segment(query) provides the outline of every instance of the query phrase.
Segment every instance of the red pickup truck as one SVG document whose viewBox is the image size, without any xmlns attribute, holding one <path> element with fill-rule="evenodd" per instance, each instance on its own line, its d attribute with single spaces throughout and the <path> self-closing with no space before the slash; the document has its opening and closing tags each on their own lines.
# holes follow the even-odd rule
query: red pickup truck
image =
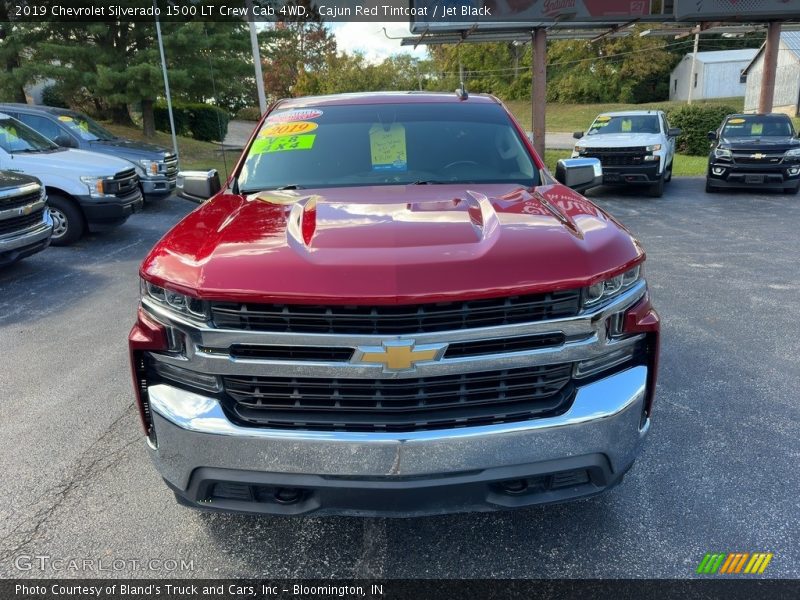
<svg viewBox="0 0 800 600">
<path fill-rule="evenodd" d="M 202 509 L 279 514 L 421 515 L 460 511 L 503 509 L 585 497 L 615 486 L 630 468 L 649 429 L 658 360 L 659 319 L 651 305 L 644 274 L 645 250 L 617 221 L 574 190 L 597 184 L 602 174 L 597 159 L 562 160 L 553 178 L 508 110 L 492 96 L 417 93 L 373 93 L 292 99 L 278 102 L 261 121 L 228 182 L 221 186 L 215 174 L 182 173 L 177 184 L 185 197 L 210 198 L 162 237 L 141 265 L 141 304 L 129 340 L 136 395 L 152 460 L 180 503 Z"/>
</svg>

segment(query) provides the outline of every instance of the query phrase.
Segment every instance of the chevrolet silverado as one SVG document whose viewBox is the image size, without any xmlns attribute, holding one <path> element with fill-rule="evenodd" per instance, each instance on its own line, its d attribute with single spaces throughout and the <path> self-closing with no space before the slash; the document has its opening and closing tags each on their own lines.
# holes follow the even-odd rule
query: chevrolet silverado
<svg viewBox="0 0 800 600">
<path fill-rule="evenodd" d="M 511 508 L 588 497 L 618 484 L 637 456 L 650 426 L 658 357 L 659 319 L 651 304 L 644 276 L 645 251 L 618 221 L 571 189 L 598 185 L 602 173 L 597 159 L 564 160 L 553 178 L 513 117 L 494 97 L 422 93 L 371 93 L 282 100 L 263 117 L 227 183 L 161 238 L 140 266 L 141 301 L 129 343 L 135 392 L 150 456 L 181 504 L 209 510 L 278 514 L 418 515 Z M 178 189 L 208 198 L 219 186 L 187 172 L 178 178 Z"/>
</svg>

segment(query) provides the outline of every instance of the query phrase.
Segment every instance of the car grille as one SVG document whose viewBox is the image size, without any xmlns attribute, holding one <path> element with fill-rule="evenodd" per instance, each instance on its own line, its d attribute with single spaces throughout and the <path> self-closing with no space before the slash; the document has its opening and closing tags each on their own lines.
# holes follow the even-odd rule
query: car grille
<svg viewBox="0 0 800 600">
<path fill-rule="evenodd" d="M 138 178 L 134 169 L 130 169 L 117 173 L 112 180 L 106 182 L 106 189 L 107 193 L 121 197 L 126 197 L 138 189 Z"/>
<path fill-rule="evenodd" d="M 570 383 L 572 363 L 412 379 L 353 379 L 226 376 L 222 378 L 225 392 L 223 404 L 234 420 L 242 424 L 275 428 L 341 431 L 413 431 L 471 426 L 520 421 L 557 414 L 566 410 L 574 394 Z"/>
<path fill-rule="evenodd" d="M 0 220 L 0 235 L 11 233 L 15 233 L 32 227 L 37 224 L 42 222 L 44 209 L 40 209 L 28 215 L 16 217 L 8 219 Z"/>
<path fill-rule="evenodd" d="M 164 158 L 164 174 L 170 179 L 176 178 L 178 171 L 178 159 L 176 155 L 172 154 L 167 154 Z"/>
<path fill-rule="evenodd" d="M 771 165 L 780 164 L 785 156 L 781 155 L 768 155 L 764 154 L 761 158 L 755 158 L 753 154 L 747 153 L 749 154 L 734 154 L 733 157 L 735 162 L 739 164 Z"/>
<path fill-rule="evenodd" d="M 567 318 L 578 315 L 581 305 L 581 290 L 575 289 L 551 293 L 467 301 L 397 306 L 319 306 L 276 304 L 260 304 L 212 302 L 211 311 L 214 324 L 217 328 L 276 332 L 307 333 L 366 334 L 394 335 L 453 330 L 523 323 L 547 319 Z"/>
<path fill-rule="evenodd" d="M 648 153 L 645 147 L 622 147 L 618 148 L 589 148 L 581 157 L 599 159 L 603 166 L 621 166 L 642 165 L 644 157 Z"/>
<path fill-rule="evenodd" d="M 41 195 L 39 190 L 36 191 L 17 196 L 13 196 L 4 198 L 0 197 L 0 211 L 23 207 L 38 202 Z"/>
</svg>

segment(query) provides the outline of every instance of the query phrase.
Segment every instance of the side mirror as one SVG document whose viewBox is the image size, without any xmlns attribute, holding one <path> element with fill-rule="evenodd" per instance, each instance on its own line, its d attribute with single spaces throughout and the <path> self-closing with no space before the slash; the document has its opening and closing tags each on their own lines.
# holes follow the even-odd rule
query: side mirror
<svg viewBox="0 0 800 600">
<path fill-rule="evenodd" d="M 711 131 L 709 132 L 708 133 L 708 139 L 711 141 L 716 141 L 718 136 L 717 137 L 717 133 L 715 131 Z"/>
<path fill-rule="evenodd" d="M 221 190 L 221 185 L 219 175 L 217 169 L 211 169 L 207 171 L 182 171 L 177 174 L 176 191 L 177 196 L 197 203 L 201 203 L 209 199 Z"/>
<path fill-rule="evenodd" d="M 562 159 L 558 161 L 555 176 L 558 181 L 568 187 L 580 192 L 601 185 L 603 181 L 602 166 L 600 160 L 595 158 L 577 158 L 573 159 Z"/>
<path fill-rule="evenodd" d="M 579 132 L 574 132 L 573 134 L 573 138 L 576 139 L 581 139 L 584 135 L 585 134 L 581 131 Z"/>
<path fill-rule="evenodd" d="M 52 141 L 56 144 L 61 147 L 70 148 L 74 148 L 78 146 L 73 139 L 69 136 L 65 134 L 58 134 Z"/>
<path fill-rule="evenodd" d="M 670 128 L 668 131 L 668 136 L 671 137 L 675 138 L 681 135 L 683 131 L 679 128 Z"/>
</svg>

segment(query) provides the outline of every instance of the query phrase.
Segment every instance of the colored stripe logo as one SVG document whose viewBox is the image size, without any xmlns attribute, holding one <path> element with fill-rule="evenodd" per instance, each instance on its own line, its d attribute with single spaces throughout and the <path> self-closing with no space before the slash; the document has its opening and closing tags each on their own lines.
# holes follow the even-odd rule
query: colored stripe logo
<svg viewBox="0 0 800 600">
<path fill-rule="evenodd" d="M 773 553 L 706 553 L 696 570 L 697 574 L 763 574 L 768 565 L 773 557 Z"/>
</svg>

